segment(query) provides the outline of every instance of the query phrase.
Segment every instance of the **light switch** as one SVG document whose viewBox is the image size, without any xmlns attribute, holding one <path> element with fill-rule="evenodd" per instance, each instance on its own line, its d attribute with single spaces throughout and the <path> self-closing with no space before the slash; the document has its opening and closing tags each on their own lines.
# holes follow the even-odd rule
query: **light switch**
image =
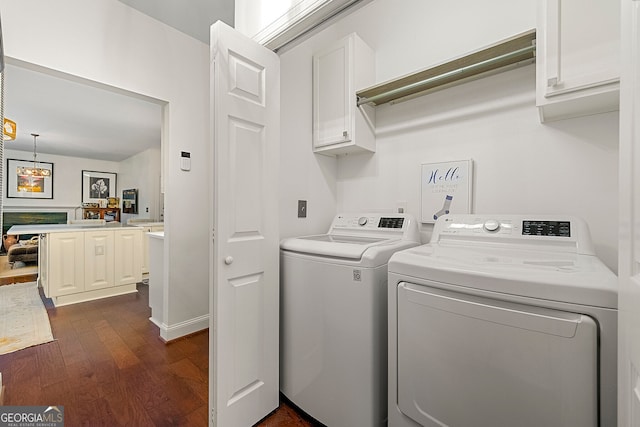
<svg viewBox="0 0 640 427">
<path fill-rule="evenodd" d="M 95 255 L 104 255 L 104 246 L 95 246 Z"/>
</svg>

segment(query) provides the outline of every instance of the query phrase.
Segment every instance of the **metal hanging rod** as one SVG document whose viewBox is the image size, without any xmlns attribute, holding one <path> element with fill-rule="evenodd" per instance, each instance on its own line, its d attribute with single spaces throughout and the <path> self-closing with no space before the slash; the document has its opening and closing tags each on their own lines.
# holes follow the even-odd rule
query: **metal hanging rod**
<svg viewBox="0 0 640 427">
<path fill-rule="evenodd" d="M 465 81 L 470 78 L 479 76 L 489 72 L 494 72 L 508 66 L 532 62 L 535 57 L 535 30 L 532 30 L 495 45 L 449 62 L 399 79 L 357 92 L 357 105 L 361 106 L 366 104 L 379 105 L 391 102 L 443 86 Z"/>
</svg>

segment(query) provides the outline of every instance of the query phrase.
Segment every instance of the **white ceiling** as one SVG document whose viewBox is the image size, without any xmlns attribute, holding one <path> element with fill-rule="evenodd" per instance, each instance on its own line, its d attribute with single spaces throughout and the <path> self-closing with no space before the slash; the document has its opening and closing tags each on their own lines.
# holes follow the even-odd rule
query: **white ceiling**
<svg viewBox="0 0 640 427">
<path fill-rule="evenodd" d="M 17 137 L 15 141 L 5 142 L 5 148 L 33 152 L 33 137 L 29 134 L 34 133 L 41 135 L 37 138 L 37 153 L 44 153 L 68 156 L 115 161 L 121 161 L 149 148 L 161 146 L 161 105 L 132 97 L 13 65 L 6 64 L 4 80 L 5 88 L 4 109 L 5 117 L 17 122 Z"/>
<path fill-rule="evenodd" d="M 5 143 L 5 148 L 33 152 L 33 137 L 29 134 L 37 132 L 37 152 L 68 156 L 116 161 L 121 161 L 149 148 L 161 146 L 161 106 L 153 102 L 43 73 L 12 64 L 7 64 L 5 70 L 5 89 L 4 108 L 5 116 L 17 122 L 18 134 L 16 140 Z M 144 13 L 208 44 L 210 24 L 219 19 L 233 25 L 234 0 L 119 0 Z"/>
</svg>

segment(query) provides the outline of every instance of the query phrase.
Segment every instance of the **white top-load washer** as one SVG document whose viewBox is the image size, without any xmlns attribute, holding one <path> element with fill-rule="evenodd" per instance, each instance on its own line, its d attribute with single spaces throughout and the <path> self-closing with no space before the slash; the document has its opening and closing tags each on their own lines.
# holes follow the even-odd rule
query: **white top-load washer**
<svg viewBox="0 0 640 427">
<path fill-rule="evenodd" d="M 419 245 L 419 234 L 415 218 L 405 214 L 340 214 L 335 217 L 327 234 L 286 239 L 281 244 L 281 281 L 280 388 L 283 394 L 298 407 L 321 423 L 333 427 L 359 427 L 384 426 L 386 421 L 387 339 L 387 263 L 393 252 Z"/>
<path fill-rule="evenodd" d="M 389 262 L 388 300 L 389 304 L 389 426 L 522 427 L 616 426 L 617 278 L 595 255 L 586 223 L 576 217 L 529 215 L 446 215 L 437 220 L 430 244 L 396 253 Z"/>
</svg>

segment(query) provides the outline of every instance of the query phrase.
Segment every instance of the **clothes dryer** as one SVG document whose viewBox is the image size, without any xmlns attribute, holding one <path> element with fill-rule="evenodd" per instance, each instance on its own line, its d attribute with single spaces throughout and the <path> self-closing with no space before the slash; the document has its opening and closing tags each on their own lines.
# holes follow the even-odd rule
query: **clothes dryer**
<svg viewBox="0 0 640 427">
<path fill-rule="evenodd" d="M 334 427 L 360 427 L 382 426 L 386 424 L 387 336 L 387 263 L 393 252 L 419 245 L 419 234 L 415 218 L 405 214 L 340 214 L 335 217 L 327 234 L 286 239 L 281 244 L 281 281 L 280 388 L 283 394 L 301 409 L 321 423 Z"/>
<path fill-rule="evenodd" d="M 616 426 L 617 277 L 595 256 L 588 229 L 584 221 L 574 217 L 530 215 L 448 215 L 438 219 L 430 243 L 394 254 L 389 263 L 388 313 L 389 331 L 389 427 L 423 426 L 490 427 Z"/>
</svg>

